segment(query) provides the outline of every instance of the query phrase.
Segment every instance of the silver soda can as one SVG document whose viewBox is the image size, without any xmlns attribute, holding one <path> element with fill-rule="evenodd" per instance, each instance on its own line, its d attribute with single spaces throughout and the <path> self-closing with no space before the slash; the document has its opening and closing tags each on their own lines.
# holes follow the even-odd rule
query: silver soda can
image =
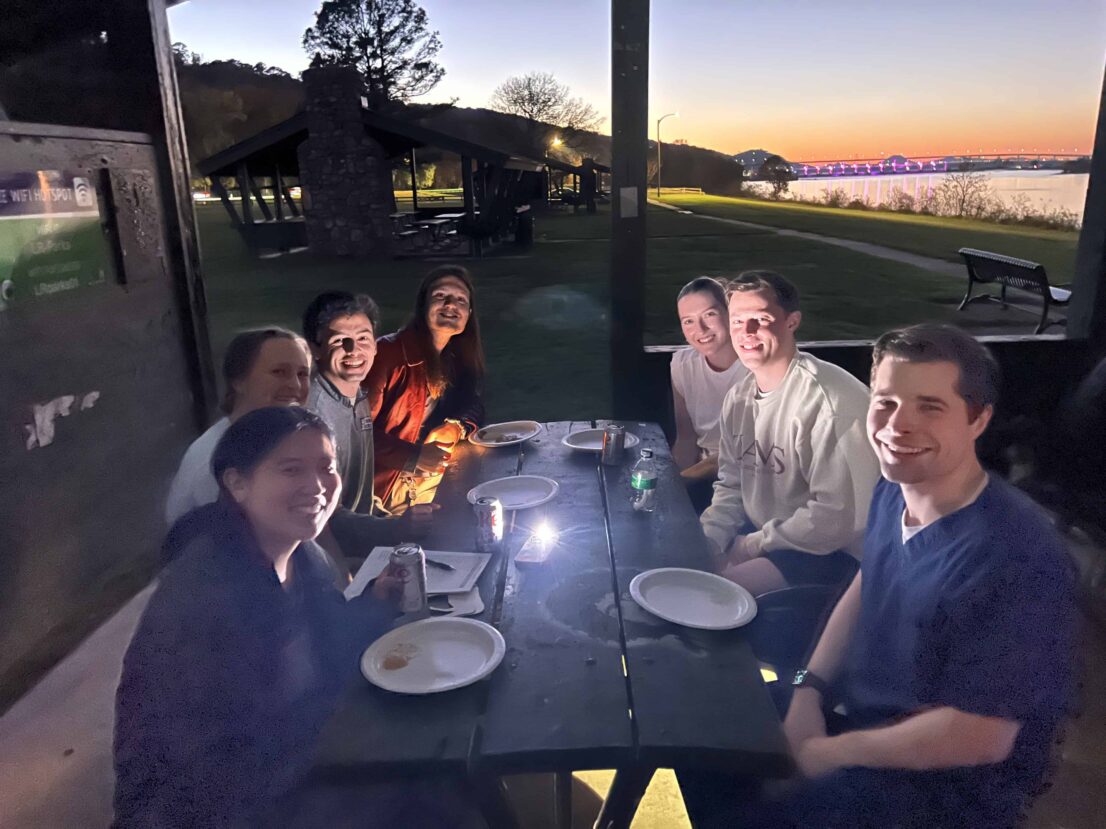
<svg viewBox="0 0 1106 829">
<path fill-rule="evenodd" d="M 402 543 L 394 547 L 385 573 L 398 579 L 401 583 L 399 608 L 402 614 L 418 614 L 428 611 L 428 605 L 425 555 L 420 545 L 413 543 Z"/>
<path fill-rule="evenodd" d="M 601 462 L 606 465 L 619 465 L 623 459 L 625 444 L 625 427 L 615 424 L 609 424 L 604 428 L 602 440 Z"/>
<path fill-rule="evenodd" d="M 484 496 L 476 499 L 474 506 L 474 510 L 476 518 L 476 547 L 479 552 L 495 552 L 499 550 L 504 537 L 504 512 L 502 504 L 498 497 Z"/>
</svg>

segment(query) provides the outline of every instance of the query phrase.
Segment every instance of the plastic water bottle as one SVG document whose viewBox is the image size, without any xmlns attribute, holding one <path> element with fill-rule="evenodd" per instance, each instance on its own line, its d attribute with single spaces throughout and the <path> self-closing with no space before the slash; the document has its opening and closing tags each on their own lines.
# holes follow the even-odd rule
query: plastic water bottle
<svg viewBox="0 0 1106 829">
<path fill-rule="evenodd" d="M 631 472 L 631 503 L 634 511 L 647 513 L 654 511 L 656 504 L 657 472 L 652 449 L 642 449 L 639 460 L 635 464 Z"/>
</svg>

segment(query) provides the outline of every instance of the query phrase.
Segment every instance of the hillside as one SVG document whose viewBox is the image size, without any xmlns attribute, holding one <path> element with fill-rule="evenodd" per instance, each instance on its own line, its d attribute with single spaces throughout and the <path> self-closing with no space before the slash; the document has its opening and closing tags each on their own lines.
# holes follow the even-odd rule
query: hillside
<svg viewBox="0 0 1106 829">
<path fill-rule="evenodd" d="M 303 107 L 303 83 L 277 68 L 230 61 L 204 62 L 182 47 L 177 54 L 177 68 L 190 154 L 193 164 L 288 118 Z M 603 164 L 610 164 L 611 136 L 590 132 L 567 133 L 554 126 L 481 108 L 421 104 L 398 108 L 394 115 L 413 119 L 435 129 L 509 153 L 539 159 L 549 155 L 574 163 L 587 156 Z M 663 184 L 670 187 L 698 187 L 711 194 L 734 195 L 741 190 L 741 166 L 726 154 L 688 145 L 664 144 L 662 148 Z M 441 153 L 429 150 L 420 153 L 420 161 L 442 167 L 433 186 L 454 186 L 456 159 L 443 159 Z M 655 176 L 655 144 L 650 142 L 649 177 Z M 562 146 L 552 146 L 554 137 L 562 139 Z"/>
</svg>

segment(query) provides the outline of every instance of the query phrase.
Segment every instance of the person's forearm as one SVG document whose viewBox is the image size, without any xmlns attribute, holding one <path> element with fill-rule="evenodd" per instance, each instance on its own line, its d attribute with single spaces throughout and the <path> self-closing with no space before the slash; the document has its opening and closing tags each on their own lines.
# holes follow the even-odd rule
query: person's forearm
<svg viewBox="0 0 1106 829">
<path fill-rule="evenodd" d="M 827 739 L 822 750 L 833 754 L 839 767 L 855 766 L 912 770 L 943 769 L 991 764 L 1003 761 L 1010 755 L 1020 727 L 1016 721 L 967 713 L 951 707 L 945 706 L 920 713 L 892 726 L 848 732 Z"/>
<path fill-rule="evenodd" d="M 859 571 L 836 605 L 807 665 L 809 670 L 827 682 L 833 682 L 838 676 L 845 659 L 858 619 L 861 605 L 862 575 Z"/>
<path fill-rule="evenodd" d="M 695 464 L 698 458 L 698 448 L 693 439 L 678 433 L 672 448 L 672 456 L 674 461 L 679 469 L 685 470 Z"/>
<path fill-rule="evenodd" d="M 721 436 L 718 458 L 718 480 L 714 487 L 714 494 L 710 505 L 701 516 L 701 524 L 705 535 L 718 549 L 718 553 L 724 553 L 729 547 L 738 531 L 746 520 L 741 488 L 741 469 L 736 446 L 734 415 L 732 406 L 724 409 L 721 419 Z"/>
<path fill-rule="evenodd" d="M 718 467 L 717 458 L 709 456 L 683 469 L 680 474 L 686 480 L 709 480 L 717 477 Z"/>
</svg>

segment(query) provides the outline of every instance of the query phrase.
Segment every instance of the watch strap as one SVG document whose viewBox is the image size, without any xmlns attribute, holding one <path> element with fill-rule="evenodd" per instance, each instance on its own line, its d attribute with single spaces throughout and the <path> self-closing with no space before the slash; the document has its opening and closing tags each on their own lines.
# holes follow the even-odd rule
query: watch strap
<svg viewBox="0 0 1106 829">
<path fill-rule="evenodd" d="M 828 697 L 831 691 L 829 683 L 819 676 L 808 669 L 803 668 L 797 671 L 794 676 L 791 684 L 795 687 L 810 687 L 820 692 L 823 697 Z"/>
</svg>

